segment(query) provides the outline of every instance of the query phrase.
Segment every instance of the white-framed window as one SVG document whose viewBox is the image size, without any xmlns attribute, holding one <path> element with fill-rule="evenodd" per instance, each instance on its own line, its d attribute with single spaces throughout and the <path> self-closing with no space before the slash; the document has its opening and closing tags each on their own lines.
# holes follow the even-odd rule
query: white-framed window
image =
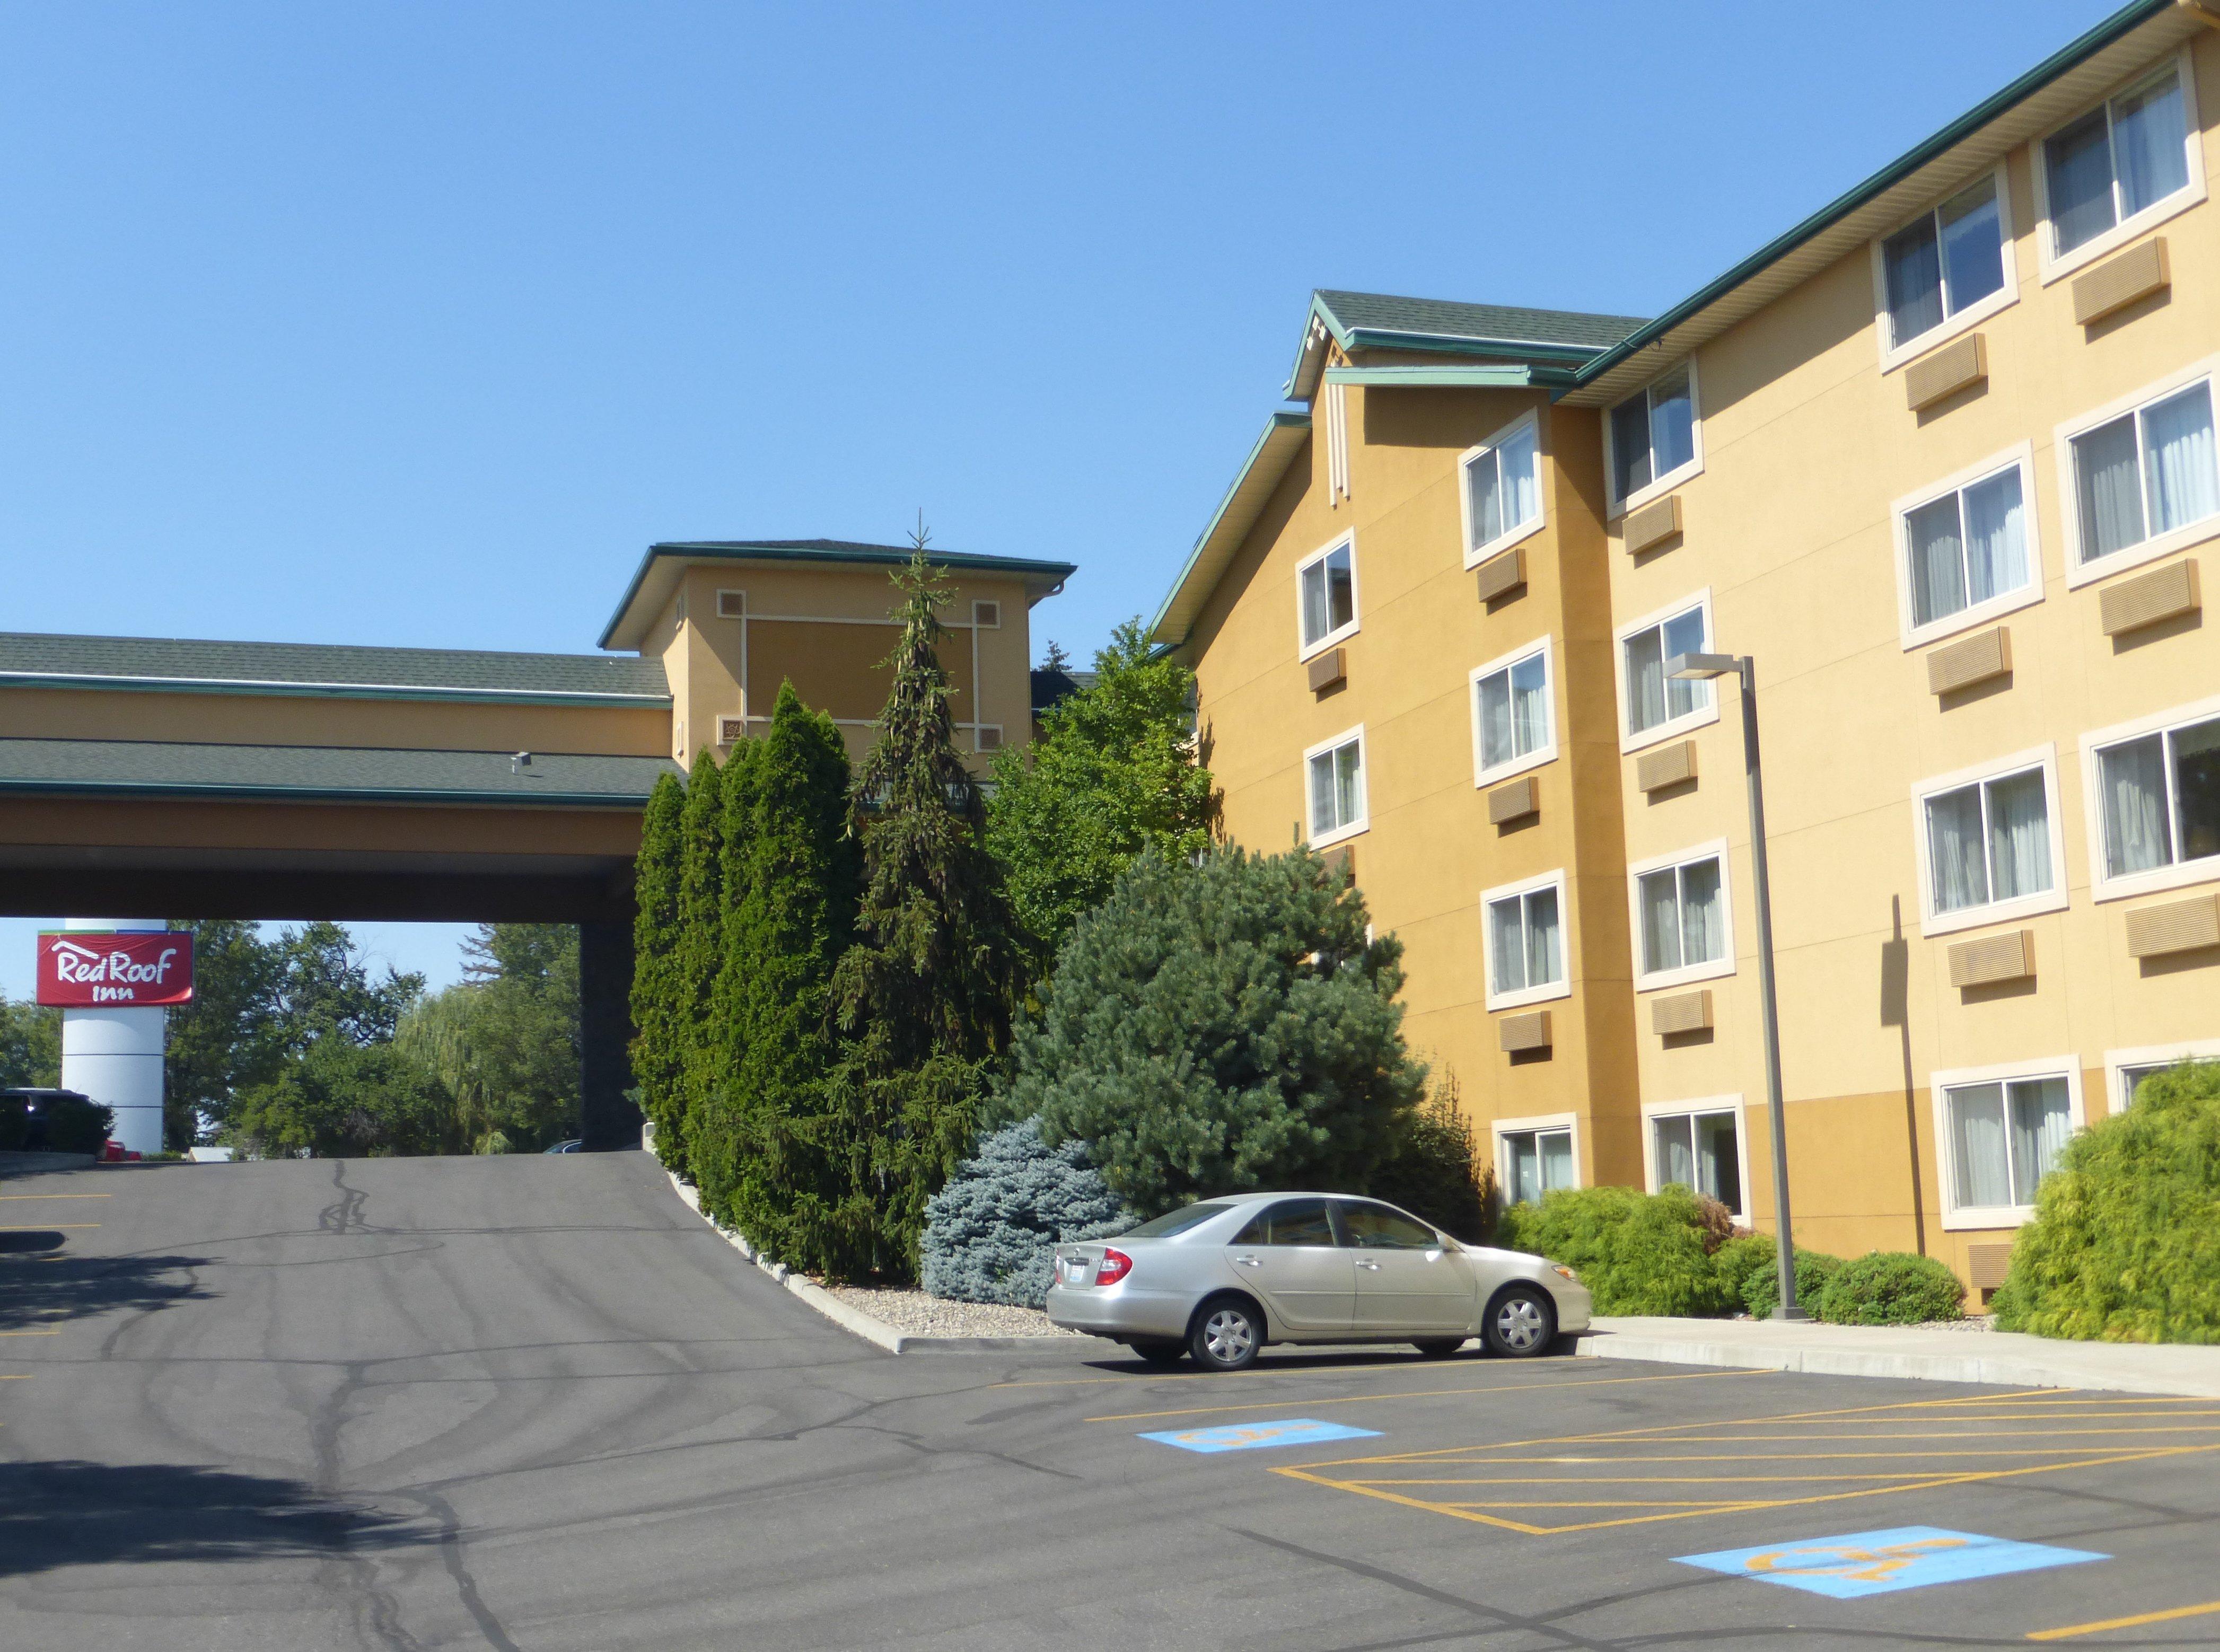
<svg viewBox="0 0 2220 1652">
<path fill-rule="evenodd" d="M 2213 361 L 2207 360 L 2057 429 L 2061 494 L 2068 525 L 2067 583 L 2078 585 L 2151 560 L 2220 533 L 2220 452 L 2215 451 Z"/>
<path fill-rule="evenodd" d="M 1667 676 L 1664 666 L 1677 654 L 1708 651 L 1712 636 L 1711 595 L 1708 589 L 1620 627 L 1616 633 L 1621 686 L 1622 751 L 1629 751 L 1717 720 L 1718 714 L 1714 684 L 1709 680 L 1682 681 Z"/>
<path fill-rule="evenodd" d="M 2205 198 L 2205 184 L 2190 56 L 2186 47 L 2164 65 L 2138 78 L 2098 106 L 2045 135 L 2035 146 L 2035 178 L 2044 282 L 2054 281 Z"/>
<path fill-rule="evenodd" d="M 1897 561 L 1903 646 L 1911 649 L 2042 600 L 2043 593 L 2032 482 L 2032 444 L 2025 443 L 1899 500 L 1892 507 L 1898 547 Z"/>
<path fill-rule="evenodd" d="M 1306 658 L 1352 634 L 1359 628 L 1354 535 L 1347 533 L 1299 565 L 1296 575 L 1301 656 Z"/>
<path fill-rule="evenodd" d="M 2014 1226 L 2030 1219 L 2040 1179 L 2056 1167 L 2059 1153 L 2083 1121 L 2079 1061 L 2069 1055 L 2003 1065 L 1934 1073 L 1930 1080 L 1938 1144 L 1945 1229 L 1961 1230 Z"/>
<path fill-rule="evenodd" d="M 2113 1113 L 2125 1111 L 2134 1101 L 2137 1087 L 2144 1080 L 2184 1062 L 2220 1059 L 2220 1038 L 2106 1051 L 2105 1057 L 2108 1106 Z"/>
<path fill-rule="evenodd" d="M 1553 646 L 1546 638 L 1475 668 L 1469 675 L 1474 734 L 1475 784 L 1482 787 L 1549 762 L 1558 756 L 1553 695 Z"/>
<path fill-rule="evenodd" d="M 1971 769 L 1919 782 L 1912 789 L 1924 935 L 1931 935 L 2066 907 L 2067 904 L 2055 747 L 2047 745 Z"/>
<path fill-rule="evenodd" d="M 1461 456 L 1465 564 L 1469 568 L 1539 530 L 1543 525 L 1537 413 L 1531 411 Z"/>
<path fill-rule="evenodd" d="M 1538 877 L 1487 889 L 1481 897 L 1487 968 L 1487 1007 L 1491 1012 L 1569 996 L 1564 874 L 1559 870 Z"/>
<path fill-rule="evenodd" d="M 1538 1202 L 1546 1193 L 1580 1186 L 1576 1146 L 1577 1119 L 1573 1113 L 1500 1119 L 1494 1123 L 1499 1195 L 1503 1206 Z"/>
<path fill-rule="evenodd" d="M 1636 990 L 1651 990 L 1732 974 L 1736 968 L 1726 840 L 1718 839 L 1674 855 L 1641 862 L 1629 869 L 1636 941 Z"/>
<path fill-rule="evenodd" d="M 2084 788 L 2088 801 L 2092 889 L 2104 901 L 2220 878 L 2220 699 L 2213 699 L 2083 736 Z"/>
<path fill-rule="evenodd" d="M 1363 729 L 1361 725 L 1308 749 L 1304 755 L 1310 846 L 1319 849 L 1363 832 L 1368 825 Z"/>
<path fill-rule="evenodd" d="M 2017 285 L 2005 168 L 2002 165 L 1873 244 L 1878 328 L 1884 371 L 1899 365 L 2015 302 Z"/>
<path fill-rule="evenodd" d="M 1657 496 L 1701 471 L 1703 462 L 1695 365 L 1692 358 L 1612 408 L 1606 421 L 1606 472 L 1614 515 Z"/>
<path fill-rule="evenodd" d="M 1643 1104 L 1644 1164 L 1648 1191 L 1655 1193 L 1669 1185 L 1680 1185 L 1719 1200 L 1738 1222 L 1747 1225 L 1749 1216 L 1744 1192 L 1749 1185 L 1746 1135 L 1743 1128 L 1743 1098 L 1738 1094 L 1679 1101 Z"/>
</svg>

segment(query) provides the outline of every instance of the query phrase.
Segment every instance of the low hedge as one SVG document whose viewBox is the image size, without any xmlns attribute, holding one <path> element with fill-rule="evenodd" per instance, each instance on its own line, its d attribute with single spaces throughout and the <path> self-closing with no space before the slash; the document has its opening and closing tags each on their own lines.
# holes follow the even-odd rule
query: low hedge
<svg viewBox="0 0 2220 1652">
<path fill-rule="evenodd" d="M 1732 1306 L 1729 1311 L 1737 1311 L 1743 1300 L 1743 1290 L 1749 1279 L 1761 1273 L 1772 1273 L 1777 1267 L 1777 1244 L 1773 1236 L 1743 1233 L 1729 1238 L 1713 1254 L 1712 1261 L 1724 1299 Z"/>
<path fill-rule="evenodd" d="M 1933 1258 L 1905 1253 L 1876 1252 L 1841 1263 L 1827 1284 L 1816 1306 L 1818 1317 L 1832 1324 L 1898 1325 L 1961 1318 L 1964 1285 L 1949 1267 Z"/>
<path fill-rule="evenodd" d="M 2064 1148 L 2058 1169 L 2040 1183 L 2035 1219 L 2017 1237 L 2005 1282 L 1994 1299 L 1999 1328 L 2059 1337 L 2193 1343 L 2220 1343 L 2220 1062 L 2184 1063 L 2142 1082 L 2131 1107 L 2084 1130 Z"/>
<path fill-rule="evenodd" d="M 1614 1315 L 1717 1316 L 1731 1311 L 1731 1300 L 1723 1285 L 1709 1245 L 1710 1226 L 1695 1195 L 1677 1185 L 1649 1196 L 1626 1187 L 1554 1190 L 1537 1204 L 1519 1204 L 1504 1209 L 1498 1219 L 1498 1244 L 1543 1256 L 1574 1269 L 1593 1294 L 1596 1312 Z"/>
<path fill-rule="evenodd" d="M 1836 1273 L 1845 1265 L 1843 1258 L 1798 1248 L 1793 1251 L 1798 1306 L 1817 1318 L 1826 1290 Z M 1741 1290 L 1743 1307 L 1754 1318 L 1768 1318 L 1780 1301 L 1778 1263 L 1756 1269 L 1747 1275 Z"/>
<path fill-rule="evenodd" d="M 28 1097 L 19 1094 L 0 1096 L 0 1151 L 36 1150 L 97 1155 L 115 1127 L 112 1110 L 70 1092 Z"/>
</svg>

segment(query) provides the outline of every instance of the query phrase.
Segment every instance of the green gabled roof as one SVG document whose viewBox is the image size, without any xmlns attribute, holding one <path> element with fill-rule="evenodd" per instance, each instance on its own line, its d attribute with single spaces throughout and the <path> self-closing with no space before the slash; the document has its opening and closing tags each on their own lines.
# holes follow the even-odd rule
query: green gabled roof
<svg viewBox="0 0 2220 1652">
<path fill-rule="evenodd" d="M 1307 412 L 1282 409 L 1272 413 L 1216 510 L 1198 539 L 1177 579 L 1151 622 L 1147 636 L 1162 648 L 1183 644 L 1205 601 L 1286 473 L 1292 460 L 1309 440 L 1313 421 Z"/>
<path fill-rule="evenodd" d="M 669 705 L 670 693 L 659 660 L 576 655 L 33 633 L 0 633 L 0 684 L 283 695 Z"/>
<path fill-rule="evenodd" d="M 766 541 L 662 541 L 649 547 L 600 638 L 601 648 L 638 646 L 639 638 L 615 641 L 658 563 L 671 560 L 696 563 L 726 561 L 895 566 L 907 563 L 914 553 L 912 546 L 821 539 Z M 1055 593 L 1076 569 L 1076 564 L 1057 561 L 949 552 L 928 546 L 928 559 L 951 570 L 1014 575 L 1025 580 L 1031 602 Z"/>
<path fill-rule="evenodd" d="M 1612 345 L 1643 325 L 1644 318 L 1518 308 L 1334 290 L 1314 290 L 1297 359 L 1282 394 L 1292 399 L 1307 399 L 1316 387 L 1319 346 L 1330 335 L 1344 349 L 1400 349 L 1575 365 Z"/>
<path fill-rule="evenodd" d="M 75 796 L 244 798 L 273 801 L 635 808 L 643 806 L 659 776 L 681 773 L 677 764 L 660 757 L 531 752 L 529 763 L 503 752 L 0 738 L 0 793 Z"/>
</svg>

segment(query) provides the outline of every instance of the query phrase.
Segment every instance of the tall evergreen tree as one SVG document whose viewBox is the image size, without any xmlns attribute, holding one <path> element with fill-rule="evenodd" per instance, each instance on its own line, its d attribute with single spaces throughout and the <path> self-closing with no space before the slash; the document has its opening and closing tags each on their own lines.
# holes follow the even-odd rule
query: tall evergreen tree
<svg viewBox="0 0 2220 1652">
<path fill-rule="evenodd" d="M 731 1220 L 730 1199 L 745 1152 L 734 1117 L 732 1078 L 745 1052 L 747 1034 L 742 1005 L 752 963 L 735 947 L 734 914 L 747 897 L 754 874 L 752 851 L 758 815 L 757 781 L 761 743 L 745 739 L 733 745 L 719 781 L 719 882 L 714 911 L 702 919 L 709 926 L 703 938 L 714 953 L 714 969 L 689 1085 L 693 1112 L 689 1131 L 689 1163 L 705 1206 L 714 1214 Z"/>
<path fill-rule="evenodd" d="M 677 942 L 672 955 L 671 998 L 679 1056 L 679 1127 L 689 1167 L 705 1087 L 714 1082 L 720 1051 L 714 1047 L 714 993 L 722 960 L 723 845 L 722 775 L 713 751 L 704 747 L 691 769 L 682 812 Z"/>
<path fill-rule="evenodd" d="M 644 814 L 641 845 L 635 863 L 634 969 L 630 1006 L 635 1032 L 630 1051 L 644 1114 L 656 1127 L 658 1150 L 666 1164 L 683 1174 L 687 1169 L 682 1128 L 684 1038 L 677 991 L 685 790 L 677 776 L 665 774 L 654 787 Z"/>
<path fill-rule="evenodd" d="M 937 612 L 953 598 L 929 559 L 921 527 L 910 563 L 896 573 L 901 636 L 887 662 L 894 676 L 872 751 L 856 772 L 851 819 L 864 851 L 865 880 L 853 944 L 837 966 L 832 989 L 847 1051 L 832 1083 L 841 1198 L 826 1213 L 823 1231 L 828 1271 L 914 1273 L 926 1203 L 970 1150 L 976 1104 L 988 1065 L 1007 1047 L 1022 942 L 985 841 L 981 791 L 956 751 Z"/>
</svg>

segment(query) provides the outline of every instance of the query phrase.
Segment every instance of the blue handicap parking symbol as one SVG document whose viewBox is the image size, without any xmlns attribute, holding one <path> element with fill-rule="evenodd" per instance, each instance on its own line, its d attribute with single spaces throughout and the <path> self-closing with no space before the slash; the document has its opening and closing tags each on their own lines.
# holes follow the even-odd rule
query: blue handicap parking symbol
<svg viewBox="0 0 2220 1652">
<path fill-rule="evenodd" d="M 2111 1558 L 2092 1551 L 2026 1543 L 1931 1527 L 1907 1526 L 1679 1557 L 1677 1562 L 1789 1587 L 1837 1599 L 1849 1599 Z"/>
<path fill-rule="evenodd" d="M 1363 1437 L 1377 1437 L 1379 1431 L 1315 1420 L 1296 1418 L 1187 1430 L 1142 1433 L 1139 1437 L 1200 1453 L 1213 1453 Z"/>
</svg>

